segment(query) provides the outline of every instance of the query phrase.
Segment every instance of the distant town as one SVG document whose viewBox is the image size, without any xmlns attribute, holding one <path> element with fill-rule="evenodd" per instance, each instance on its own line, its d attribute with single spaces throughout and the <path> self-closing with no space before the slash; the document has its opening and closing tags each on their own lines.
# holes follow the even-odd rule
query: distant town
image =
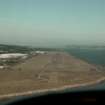
<svg viewBox="0 0 105 105">
<path fill-rule="evenodd" d="M 1 43 L 0 48 L 0 70 L 5 70 L 3 69 L 7 70 L 5 69 L 10 69 L 10 67 L 20 62 L 24 62 L 24 60 L 31 58 L 33 56 L 40 54 L 44 54 L 48 52 L 49 51 L 54 50 L 56 49 L 52 49 L 46 48 L 48 49 L 44 48 L 46 49 L 42 48 L 34 48 L 23 46 L 9 45 L 2 45 Z"/>
</svg>

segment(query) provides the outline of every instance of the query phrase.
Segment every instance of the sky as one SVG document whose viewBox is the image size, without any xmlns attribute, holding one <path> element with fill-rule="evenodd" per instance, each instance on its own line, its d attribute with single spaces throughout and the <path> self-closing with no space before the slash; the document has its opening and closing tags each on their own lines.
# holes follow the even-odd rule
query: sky
<svg viewBox="0 0 105 105">
<path fill-rule="evenodd" d="M 44 46 L 63 46 L 72 44 L 93 45 L 105 45 L 105 0 L 0 0 L 0 43 L 5 44 L 17 44 L 21 45 Z"/>
</svg>

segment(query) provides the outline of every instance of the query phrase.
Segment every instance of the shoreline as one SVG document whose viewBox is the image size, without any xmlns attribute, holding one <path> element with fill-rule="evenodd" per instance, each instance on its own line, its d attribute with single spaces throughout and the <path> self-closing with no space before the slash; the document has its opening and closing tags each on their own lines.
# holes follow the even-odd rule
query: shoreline
<svg viewBox="0 0 105 105">
<path fill-rule="evenodd" d="M 66 85 L 58 88 L 46 89 L 41 90 L 43 89 L 39 90 L 34 90 L 30 91 L 32 90 L 28 91 L 19 93 L 20 92 L 16 93 L 6 94 L 7 95 L 3 94 L 5 95 L 0 95 L 0 100 L 2 100 L 14 97 L 23 96 L 33 95 L 36 94 L 36 95 L 39 94 L 43 94 L 43 95 L 47 93 L 48 91 L 48 93 L 57 92 L 61 92 L 67 89 L 73 88 L 84 87 L 93 85 L 97 84 L 96 85 L 101 83 L 101 82 L 105 81 L 105 77 L 102 77 L 102 78 L 95 81 L 90 82 L 86 83 L 78 84 L 70 85 Z"/>
</svg>

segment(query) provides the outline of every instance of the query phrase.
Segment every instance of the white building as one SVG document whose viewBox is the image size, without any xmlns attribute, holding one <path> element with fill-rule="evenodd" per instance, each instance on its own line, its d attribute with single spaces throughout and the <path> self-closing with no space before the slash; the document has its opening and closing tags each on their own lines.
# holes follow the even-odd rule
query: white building
<svg viewBox="0 0 105 105">
<path fill-rule="evenodd" d="M 4 66 L 0 66 L 0 69 L 4 69 Z"/>
<path fill-rule="evenodd" d="M 45 51 L 37 51 L 34 53 L 39 54 L 45 54 Z"/>
<path fill-rule="evenodd" d="M 8 53 L 6 54 L 0 54 L 0 59 L 5 59 L 16 58 L 20 57 L 23 58 L 27 58 L 28 55 L 27 54 L 17 53 Z"/>
</svg>

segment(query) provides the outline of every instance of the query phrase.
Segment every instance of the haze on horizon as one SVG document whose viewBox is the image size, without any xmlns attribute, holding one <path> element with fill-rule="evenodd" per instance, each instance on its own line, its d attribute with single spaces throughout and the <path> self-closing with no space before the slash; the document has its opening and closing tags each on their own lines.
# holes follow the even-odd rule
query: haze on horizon
<svg viewBox="0 0 105 105">
<path fill-rule="evenodd" d="M 0 0 L 0 43 L 5 44 L 16 44 L 23 45 L 42 46 L 63 46 L 72 44 L 89 45 L 105 45 L 105 0 Z"/>
</svg>

